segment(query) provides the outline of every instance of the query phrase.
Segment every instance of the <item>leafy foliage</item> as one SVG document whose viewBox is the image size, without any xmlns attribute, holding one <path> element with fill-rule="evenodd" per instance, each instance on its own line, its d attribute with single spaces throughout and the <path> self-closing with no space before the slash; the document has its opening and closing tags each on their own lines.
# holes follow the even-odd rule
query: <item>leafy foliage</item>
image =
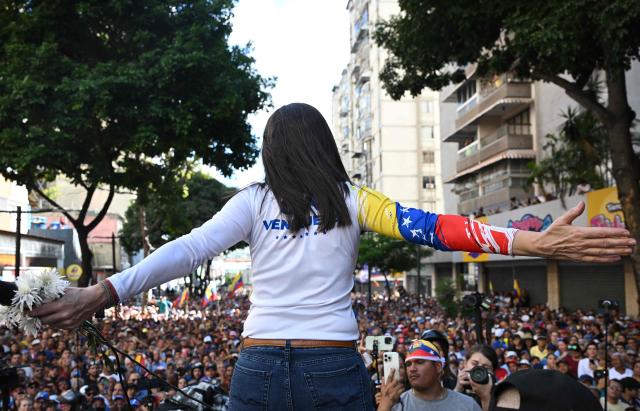
<svg viewBox="0 0 640 411">
<path fill-rule="evenodd" d="M 593 72 L 614 65 L 628 69 L 632 59 L 639 57 L 640 33 L 640 3 L 633 0 L 611 0 L 578 1 L 552 0 L 533 4 L 529 1 L 463 0 L 454 2 L 443 0 L 399 0 L 401 13 L 378 25 L 374 38 L 378 44 L 389 50 L 390 55 L 380 76 L 391 97 L 400 98 L 406 91 L 417 96 L 426 86 L 437 91 L 451 82 L 458 82 L 464 79 L 463 67 L 477 62 L 479 74 L 502 73 L 513 70 L 521 77 L 554 77 L 567 72 L 576 79 L 579 87 L 584 86 Z"/>
<path fill-rule="evenodd" d="M 558 135 L 547 135 L 543 149 L 550 155 L 537 163 L 533 162 L 528 165 L 531 173 L 527 183 L 531 184 L 536 183 L 544 190 L 544 186 L 551 186 L 553 192 L 561 196 L 572 194 L 578 184 L 583 183 L 589 183 L 593 189 L 598 189 L 612 185 L 612 173 L 610 167 L 611 160 L 608 135 L 601 123 L 589 111 L 580 111 L 569 108 L 563 116 L 566 120 Z"/>
<path fill-rule="evenodd" d="M 359 247 L 358 265 L 361 266 L 367 264 L 371 270 L 374 267 L 379 269 L 386 278 L 389 273 L 396 272 L 406 271 L 416 267 L 418 255 L 416 246 L 401 240 L 397 240 L 375 233 L 368 233 L 362 236 Z M 425 257 L 429 255 L 431 251 L 425 250 L 421 250 L 421 256 Z M 386 280 L 387 294 L 390 295 L 388 283 Z"/>
<path fill-rule="evenodd" d="M 166 0 L 109 0 L 102 2 L 82 0 L 73 2 L 8 1 L 0 7 L 0 147 L 0 172 L 5 178 L 27 186 L 62 211 L 78 231 L 85 275 L 80 284 L 86 284 L 91 271 L 91 254 L 87 242 L 88 233 L 104 218 L 116 188 L 136 190 L 144 198 L 148 191 L 159 190 L 190 162 L 198 161 L 216 167 L 225 175 L 254 164 L 258 150 L 246 117 L 269 104 L 268 89 L 273 81 L 257 74 L 248 47 L 228 46 L 228 37 L 231 31 L 232 0 L 192 0 L 185 2 Z M 46 194 L 44 185 L 62 174 L 74 184 L 87 189 L 81 212 L 71 215 Z M 108 188 L 110 195 L 94 219 L 85 225 L 85 218 L 94 193 L 99 186 Z"/>
</svg>

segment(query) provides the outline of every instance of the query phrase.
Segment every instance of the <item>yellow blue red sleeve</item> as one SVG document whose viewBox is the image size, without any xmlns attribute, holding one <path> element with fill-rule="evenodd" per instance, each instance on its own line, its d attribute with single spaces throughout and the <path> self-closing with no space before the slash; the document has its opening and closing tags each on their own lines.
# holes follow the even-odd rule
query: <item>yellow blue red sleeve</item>
<svg viewBox="0 0 640 411">
<path fill-rule="evenodd" d="M 357 188 L 358 222 L 363 230 L 376 232 L 395 239 L 402 239 L 415 244 L 426 245 L 441 251 L 462 251 L 511 255 L 512 251 L 513 240 L 517 230 L 512 228 L 503 228 L 487 225 L 466 217 L 455 215 L 442 215 L 408 207 L 403 207 L 400 203 L 392 201 L 385 195 L 365 187 Z"/>
</svg>

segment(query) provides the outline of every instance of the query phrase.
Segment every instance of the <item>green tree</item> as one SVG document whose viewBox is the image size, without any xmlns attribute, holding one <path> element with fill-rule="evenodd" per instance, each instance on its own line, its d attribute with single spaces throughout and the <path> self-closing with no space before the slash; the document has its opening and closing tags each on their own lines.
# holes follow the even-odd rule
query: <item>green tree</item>
<svg viewBox="0 0 640 411">
<path fill-rule="evenodd" d="M 78 232 L 84 271 L 81 285 L 86 285 L 91 277 L 91 255 L 87 242 L 88 233 L 104 218 L 116 190 L 123 188 L 134 190 L 144 199 L 189 162 L 197 161 L 217 167 L 224 175 L 253 165 L 258 151 L 246 117 L 270 103 L 267 91 L 273 82 L 257 74 L 248 47 L 229 46 L 228 39 L 231 30 L 232 0 L 194 0 L 183 2 L 164 0 L 108 0 L 100 3 L 82 0 L 71 2 L 9 1 L 0 8 L 0 171 L 5 178 L 27 186 L 63 212 Z M 74 184 L 85 188 L 86 195 L 80 211 L 76 213 L 64 209 L 44 191 L 45 184 L 62 174 Z M 99 187 L 108 188 L 110 196 L 93 220 L 85 220 L 94 192 Z"/>
<path fill-rule="evenodd" d="M 457 316 L 459 309 L 457 299 L 458 293 L 451 279 L 448 278 L 438 279 L 436 286 L 436 299 L 438 303 L 443 309 L 449 318 L 454 318 Z"/>
<path fill-rule="evenodd" d="M 235 190 L 202 173 L 198 172 L 188 178 L 183 186 L 176 185 L 174 192 L 154 192 L 150 194 L 145 208 L 147 223 L 147 239 L 152 249 L 158 248 L 165 243 L 190 232 L 193 228 L 201 225 L 207 221 L 222 208 L 227 199 Z M 120 234 L 123 247 L 130 255 L 143 247 L 140 228 L 139 203 L 137 199 L 127 210 L 125 214 L 126 219 Z"/>
<path fill-rule="evenodd" d="M 569 108 L 563 116 L 566 120 L 557 136 L 550 134 L 546 136 L 543 148 L 549 155 L 538 162 L 531 162 L 528 166 L 531 171 L 528 184 L 537 183 L 546 195 L 545 186 L 551 186 L 553 192 L 558 193 L 561 198 L 574 192 L 577 185 L 583 182 L 589 183 L 594 190 L 606 187 L 612 184 L 611 161 L 608 149 L 608 136 L 605 129 L 590 112 L 573 109 Z"/>
<path fill-rule="evenodd" d="M 639 56 L 640 44 L 640 3 L 636 0 L 552 0 L 533 3 L 529 1 L 465 0 L 455 2 L 443 0 L 399 0 L 401 13 L 378 26 L 375 35 L 376 42 L 390 52 L 380 76 L 385 88 L 393 98 L 399 99 L 407 92 L 417 96 L 425 87 L 438 90 L 452 82 L 460 82 L 465 78 L 463 67 L 476 62 L 479 76 L 511 72 L 520 77 L 550 82 L 564 89 L 568 96 L 592 113 L 604 127 L 608 135 L 612 162 L 612 172 L 616 182 L 626 225 L 636 239 L 640 242 L 640 175 L 640 156 L 634 149 L 631 130 L 635 116 L 628 101 L 625 73 Z M 604 73 L 606 80 L 606 103 L 601 102 L 588 86 L 589 79 L 598 72 Z M 633 256 L 637 285 L 640 289 L 640 246 Z"/>
<path fill-rule="evenodd" d="M 366 264 L 370 270 L 375 267 L 381 271 L 385 279 L 385 288 L 390 299 L 391 293 L 387 276 L 391 273 L 405 271 L 416 268 L 418 255 L 416 246 L 401 240 L 397 240 L 375 233 L 368 233 L 362 236 L 359 246 L 358 265 L 362 267 Z M 421 250 L 420 253 L 424 258 L 431 253 L 427 250 Z"/>
</svg>

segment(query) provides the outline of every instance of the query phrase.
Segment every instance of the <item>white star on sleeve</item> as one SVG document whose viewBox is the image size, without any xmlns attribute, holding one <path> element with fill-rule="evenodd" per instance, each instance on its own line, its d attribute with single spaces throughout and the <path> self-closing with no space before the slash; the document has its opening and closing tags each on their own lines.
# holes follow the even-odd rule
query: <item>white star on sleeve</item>
<svg viewBox="0 0 640 411">
<path fill-rule="evenodd" d="M 407 218 L 403 218 L 403 221 L 402 226 L 410 227 L 408 226 L 413 222 L 410 219 L 410 217 L 405 217 Z"/>
<path fill-rule="evenodd" d="M 412 238 L 414 238 L 418 236 L 418 234 L 417 234 L 419 230 L 419 229 L 416 230 L 415 228 L 414 230 L 410 230 L 411 234 L 412 234 Z"/>
<path fill-rule="evenodd" d="M 405 207 L 401 209 L 402 213 L 404 213 L 408 212 L 409 208 Z"/>
</svg>

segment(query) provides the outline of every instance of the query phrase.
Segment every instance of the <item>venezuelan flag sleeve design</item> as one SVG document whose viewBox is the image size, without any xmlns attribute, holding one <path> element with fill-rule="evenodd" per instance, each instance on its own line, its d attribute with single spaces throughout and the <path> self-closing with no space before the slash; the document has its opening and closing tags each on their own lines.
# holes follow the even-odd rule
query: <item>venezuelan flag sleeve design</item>
<svg viewBox="0 0 640 411">
<path fill-rule="evenodd" d="M 361 228 L 366 231 L 372 231 L 396 239 L 402 239 L 415 244 L 426 245 L 441 251 L 462 251 L 511 255 L 513 242 L 517 229 L 496 227 L 484 224 L 466 217 L 455 215 L 441 215 L 403 206 L 390 200 L 385 195 L 365 187 L 355 188 L 357 192 L 358 220 Z"/>
</svg>

